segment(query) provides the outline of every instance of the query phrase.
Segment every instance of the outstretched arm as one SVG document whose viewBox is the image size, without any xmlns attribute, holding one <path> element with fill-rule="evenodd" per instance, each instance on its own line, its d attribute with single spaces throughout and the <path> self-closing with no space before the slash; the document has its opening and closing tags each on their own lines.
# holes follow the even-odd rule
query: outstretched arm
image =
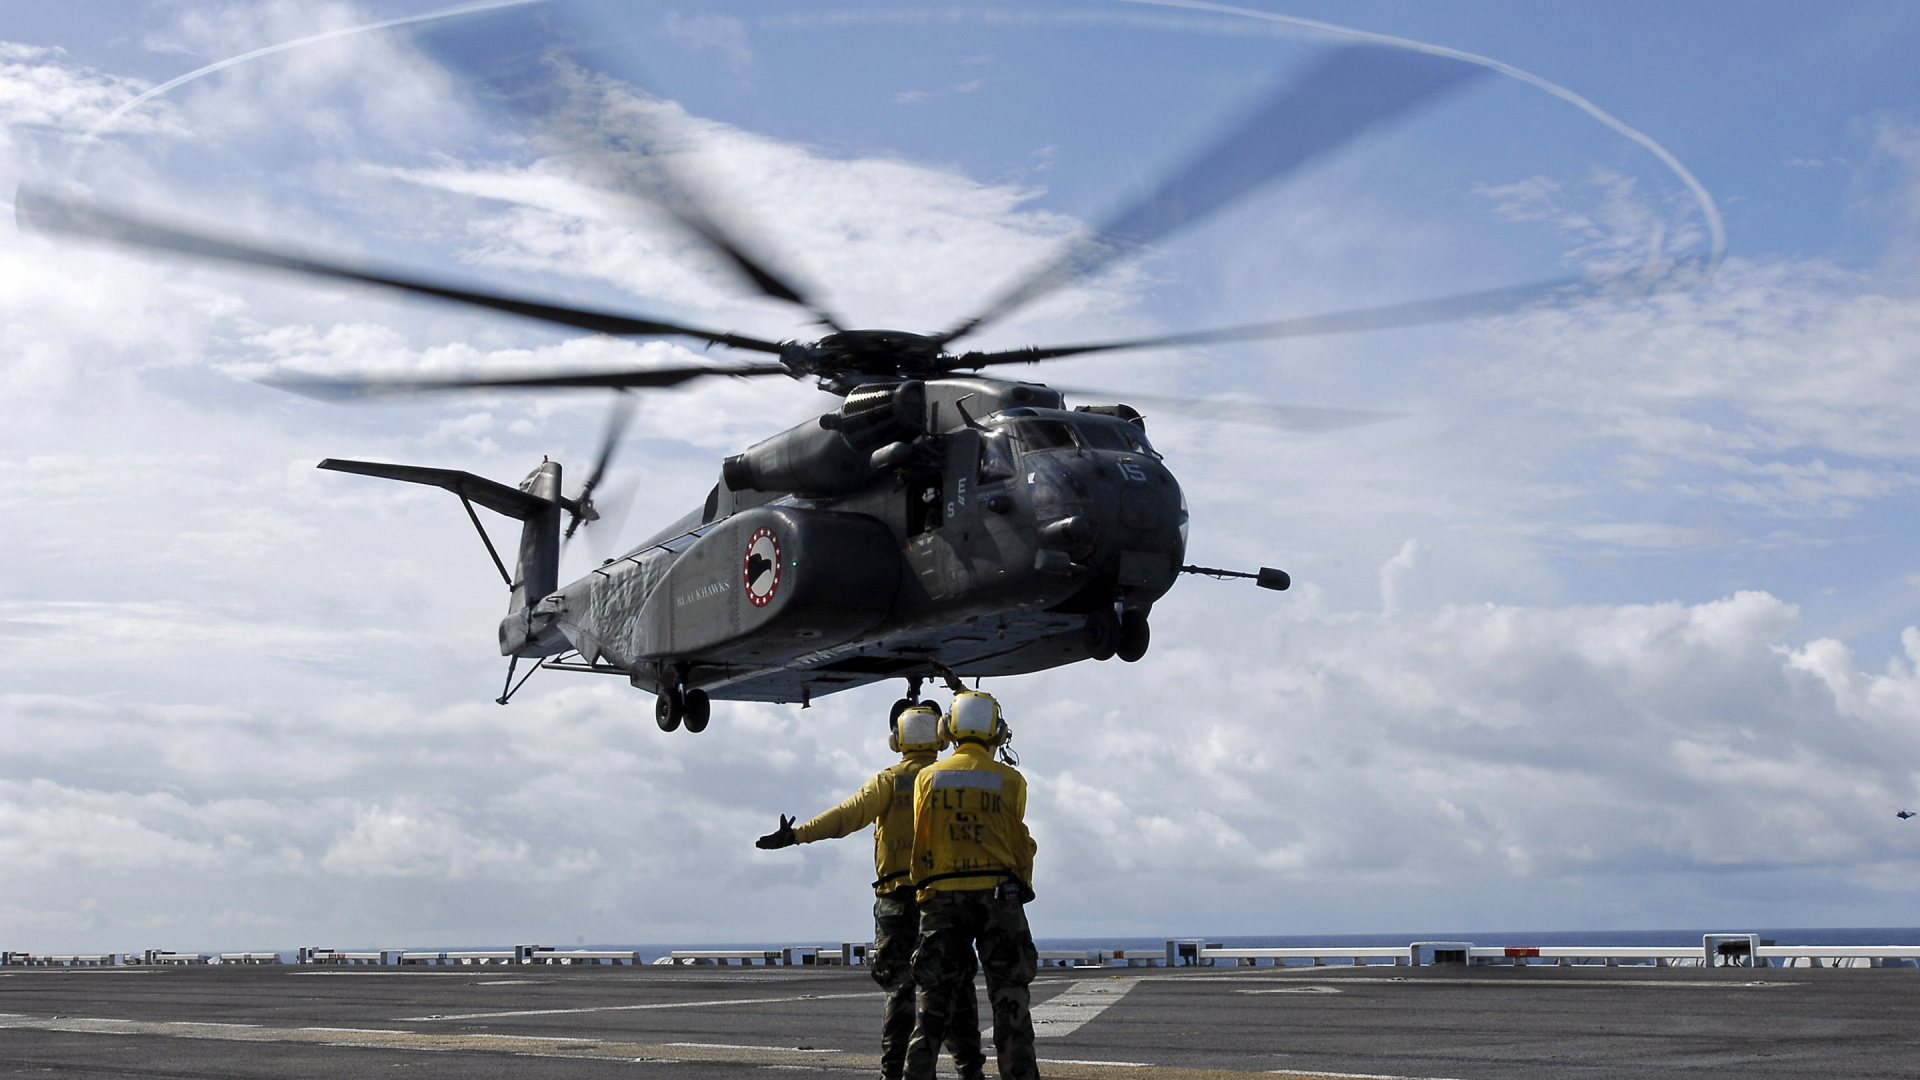
<svg viewBox="0 0 1920 1080">
<path fill-rule="evenodd" d="M 875 822 L 890 806 L 893 793 L 893 777 L 888 771 L 873 777 L 854 794 L 840 804 L 796 828 L 794 834 L 798 843 L 808 843 L 847 836 Z"/>
</svg>

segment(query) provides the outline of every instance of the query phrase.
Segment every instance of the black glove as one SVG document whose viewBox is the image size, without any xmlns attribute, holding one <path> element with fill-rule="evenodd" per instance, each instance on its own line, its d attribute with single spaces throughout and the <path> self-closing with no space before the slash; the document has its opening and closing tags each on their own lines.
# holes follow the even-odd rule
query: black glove
<svg viewBox="0 0 1920 1080">
<path fill-rule="evenodd" d="M 792 827 L 795 819 L 781 814 L 779 830 L 760 837 L 756 842 L 756 848 L 770 850 L 796 845 L 798 841 Z"/>
</svg>

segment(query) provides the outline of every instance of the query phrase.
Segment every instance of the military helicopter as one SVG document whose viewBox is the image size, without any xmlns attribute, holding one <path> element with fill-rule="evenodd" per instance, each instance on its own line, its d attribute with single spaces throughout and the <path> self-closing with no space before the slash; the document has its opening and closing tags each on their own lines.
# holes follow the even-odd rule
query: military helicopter
<svg viewBox="0 0 1920 1080">
<path fill-rule="evenodd" d="M 575 496 L 563 495 L 562 466 L 545 460 L 516 486 L 449 469 L 328 458 L 319 468 L 445 488 L 460 499 L 512 594 L 497 637 L 509 664 L 500 704 L 516 693 L 515 668 L 616 674 L 655 696 L 658 727 L 704 731 L 715 699 L 798 702 L 887 679 L 908 680 L 907 705 L 928 677 L 1013 676 L 1089 659 L 1139 661 L 1150 649 L 1150 611 L 1183 572 L 1244 579 L 1283 591 L 1289 576 L 1273 567 L 1246 572 L 1185 564 L 1189 521 L 1183 492 L 1129 404 L 1070 404 L 1059 388 L 977 374 L 983 369 L 1088 354 L 1409 325 L 1594 297 L 1592 282 L 1567 282 L 1157 338 L 993 351 L 954 351 L 954 343 L 1043 295 L 1141 249 L 1483 74 L 1482 68 L 1426 53 L 1356 46 L 1341 48 L 1138 201 L 1015 282 L 983 310 L 937 334 L 849 328 L 745 243 L 701 192 L 659 167 L 642 195 L 717 253 L 760 295 L 805 309 L 829 332 L 813 341 L 776 341 L 477 289 L 165 222 L 53 191 L 22 187 L 15 208 L 23 228 L 393 289 L 602 334 L 692 339 L 772 361 L 434 379 L 273 379 L 273 385 L 330 399 L 463 390 L 605 388 L 622 394 L 712 377 L 809 379 L 845 400 L 839 407 L 726 458 L 704 503 L 634 548 L 564 586 L 557 580 L 562 541 L 599 516 L 592 502 L 630 412 L 621 397 L 595 469 Z M 476 506 L 522 522 L 517 558 L 510 573 L 475 511 Z"/>
</svg>

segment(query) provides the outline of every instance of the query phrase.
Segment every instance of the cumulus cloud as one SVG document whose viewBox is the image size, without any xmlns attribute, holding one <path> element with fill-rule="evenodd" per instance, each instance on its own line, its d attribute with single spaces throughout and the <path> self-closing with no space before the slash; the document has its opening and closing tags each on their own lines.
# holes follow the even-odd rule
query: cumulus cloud
<svg viewBox="0 0 1920 1080">
<path fill-rule="evenodd" d="M 1019 729 L 1042 732 L 1028 759 L 1041 763 L 1045 838 L 1072 904 L 1103 904 L 1122 922 L 1137 909 L 1131 899 L 1096 901 L 1102 887 L 1078 885 L 1080 876 L 1147 870 L 1175 879 L 1217 874 L 1236 884 L 1231 899 L 1192 897 L 1213 919 L 1251 929 L 1259 924 L 1258 894 L 1273 896 L 1273 910 L 1316 927 L 1340 926 L 1339 906 L 1359 899 L 1370 912 L 1394 906 L 1369 890 L 1387 882 L 1418 883 L 1438 912 L 1500 924 L 1552 925 L 1553 914 L 1516 899 L 1554 882 L 1563 917 L 1595 918 L 1614 905 L 1646 914 L 1675 907 L 1642 891 L 1667 874 L 1706 873 L 1727 881 L 1718 900 L 1765 919 L 1765 904 L 1733 896 L 1741 875 L 1833 874 L 1836 893 L 1888 897 L 1914 879 L 1909 838 L 1890 828 L 1891 806 L 1915 800 L 1920 729 L 1914 670 L 1920 630 L 1880 674 L 1862 670 L 1838 641 L 1786 644 L 1798 620 L 1795 607 L 1761 592 L 1706 603 L 1538 608 L 1454 604 L 1421 613 L 1278 615 L 1261 620 L 1257 668 L 1221 671 L 1206 650 L 1182 647 L 1170 665 L 1180 698 L 1149 690 L 1126 710 L 1048 702 L 1057 711 Z"/>
<path fill-rule="evenodd" d="M 708 14 L 685 16 L 674 10 L 668 10 L 661 25 L 661 34 L 676 44 L 695 55 L 712 54 L 728 64 L 737 74 L 751 67 L 754 55 L 742 21 L 735 17 Z"/>
<path fill-rule="evenodd" d="M 1386 882 L 1417 883 L 1436 911 L 1518 923 L 1715 914 L 1644 892 L 1665 875 L 1707 875 L 1725 882 L 1715 900 L 1762 919 L 1783 909 L 1738 893 L 1741 879 L 1819 873 L 1847 903 L 1889 902 L 1914 884 L 1910 850 L 1886 807 L 1920 797 L 1920 630 L 1877 672 L 1827 638 L 1791 645 L 1797 609 L 1762 592 L 1704 603 L 1533 608 L 1478 604 L 1388 614 L 1296 609 L 1242 620 L 1247 666 L 1224 670 L 1195 610 L 1176 613 L 1153 671 L 1070 672 L 1008 698 L 1034 794 L 1030 817 L 1042 847 L 1038 919 L 1061 935 L 1105 929 L 1148 934 L 1178 918 L 1253 932 L 1270 925 L 1356 930 L 1349 907 L 1387 917 L 1405 906 L 1377 892 Z M 826 700 L 808 714 L 761 706 L 726 706 L 705 740 L 660 735 L 623 687 L 591 684 L 552 689 L 511 706 L 423 705 L 400 698 L 285 706 L 272 722 L 258 710 L 128 713 L 105 694 L 9 699 L 8 715 L 42 720 L 15 730 L 11 760 L 91 782 L 9 781 L 0 790 L 0 850 L 46 875 L 110 873 L 116 881 L 189 872 L 219 886 L 230 911 L 268 921 L 292 889 L 303 913 L 370 880 L 404 881 L 436 898 L 473 879 L 542 901 L 542 915 L 513 904 L 468 912 L 451 932 L 496 938 L 582 925 L 627 941 L 661 923 L 722 939 L 765 932 L 763 905 L 777 900 L 820 931 L 858 933 L 842 902 L 866 879 L 864 846 L 850 842 L 769 856 L 745 843 L 775 811 L 824 807 L 885 760 L 867 694 Z M 135 928 L 156 901 L 115 889 L 121 900 L 89 892 L 101 924 Z M 402 889 L 351 909 L 386 926 L 405 925 Z M 687 876 L 740 895 L 682 911 Z M 137 638 L 101 635 L 100 646 L 139 659 L 149 651 Z M 1129 690 L 1124 708 L 1094 688 L 1117 675 Z M 1219 882 L 1202 896 L 1176 885 L 1199 876 Z"/>
</svg>

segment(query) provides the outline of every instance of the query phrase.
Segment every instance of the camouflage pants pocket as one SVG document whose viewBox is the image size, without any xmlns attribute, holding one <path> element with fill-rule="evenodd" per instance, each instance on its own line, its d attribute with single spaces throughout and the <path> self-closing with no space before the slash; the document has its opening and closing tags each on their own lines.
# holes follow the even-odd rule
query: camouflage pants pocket
<svg viewBox="0 0 1920 1080">
<path fill-rule="evenodd" d="M 875 937 L 873 948 L 869 955 L 869 975 L 884 989 L 909 988 L 913 985 L 912 960 L 918 937 L 919 911 L 913 900 L 882 896 L 877 898 L 874 909 Z"/>
</svg>

